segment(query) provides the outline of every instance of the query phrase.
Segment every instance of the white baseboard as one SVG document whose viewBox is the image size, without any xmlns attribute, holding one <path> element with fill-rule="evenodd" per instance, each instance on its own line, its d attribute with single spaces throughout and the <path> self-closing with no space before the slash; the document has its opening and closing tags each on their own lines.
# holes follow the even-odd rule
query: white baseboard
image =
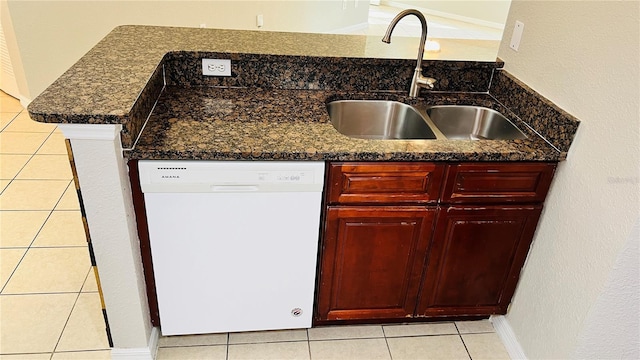
<svg viewBox="0 0 640 360">
<path fill-rule="evenodd" d="M 25 97 L 21 95 L 19 95 L 18 98 L 20 102 L 21 105 L 26 109 L 32 100 L 32 99 Z"/>
<path fill-rule="evenodd" d="M 500 338 L 508 353 L 511 359 L 528 360 L 514 333 L 505 316 L 501 315 L 494 315 L 490 317 L 490 319 L 497 334 Z"/>
<path fill-rule="evenodd" d="M 111 348 L 111 360 L 154 360 L 157 353 L 158 341 L 160 334 L 158 327 L 154 327 L 151 332 L 147 348 Z"/>
<path fill-rule="evenodd" d="M 151 352 L 152 358 L 153 359 L 155 359 L 157 354 L 159 337 L 160 337 L 160 328 L 158 327 L 153 327 L 151 332 L 149 341 L 149 345 L 148 345 Z"/>
</svg>

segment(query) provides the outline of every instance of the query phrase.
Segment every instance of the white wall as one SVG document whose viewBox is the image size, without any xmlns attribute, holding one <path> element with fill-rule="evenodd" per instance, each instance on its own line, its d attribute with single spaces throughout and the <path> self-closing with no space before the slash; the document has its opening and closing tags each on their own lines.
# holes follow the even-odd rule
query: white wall
<svg viewBox="0 0 640 360">
<path fill-rule="evenodd" d="M 290 0 L 286 1 L 258 0 L 225 1 L 215 0 L 129 0 L 63 1 L 3 0 L 3 13 L 7 9 L 12 21 L 18 53 L 21 57 L 27 88 L 21 89 L 26 97 L 34 98 L 39 94 L 116 26 L 135 24 L 198 27 L 203 24 L 210 28 L 257 30 L 256 15 L 263 14 L 264 25 L 260 30 L 302 32 L 326 32 L 368 22 L 368 5 L 363 0 L 357 9 L 351 1 L 344 11 L 341 0 Z"/>
<path fill-rule="evenodd" d="M 638 346 L 639 335 L 637 321 L 640 314 L 637 302 L 638 277 L 628 278 L 636 272 L 624 260 L 617 260 L 625 269 L 613 271 L 614 265 L 625 246 L 638 263 L 638 234 L 631 229 L 639 219 L 640 171 L 640 90 L 640 1 L 520 1 L 512 2 L 498 56 L 505 61 L 505 69 L 582 121 L 566 162 L 560 164 L 526 265 L 507 318 L 528 358 L 567 358 L 585 353 L 578 346 L 585 346 L 584 338 L 593 341 L 589 345 L 594 352 L 620 358 L 634 353 L 625 351 Z M 519 52 L 512 51 L 507 45 L 516 19 L 526 24 Z M 608 317 L 621 322 L 599 340 L 589 336 L 593 328 Z M 610 296 L 616 289 L 615 283 L 631 284 L 624 292 Z M 628 349 L 619 349 L 617 340 L 624 339 Z M 627 317 L 615 316 L 621 312 Z"/>
<path fill-rule="evenodd" d="M 598 360 L 603 359 L 640 359 L 640 335 L 638 331 L 640 324 L 640 318 L 628 310 L 640 306 L 640 293 L 638 289 L 638 280 L 640 276 L 640 263 L 638 259 L 640 243 L 638 239 L 640 235 L 640 222 L 637 222 L 632 234 L 621 252 L 619 253 L 604 290 L 600 295 L 591 309 L 585 321 L 585 325 L 580 334 L 573 358 Z"/>
<path fill-rule="evenodd" d="M 2 26 L 0 26 L 0 88 L 6 93 L 14 97 L 18 97 L 20 93 L 18 87 L 13 68 L 9 54 L 7 43 Z"/>
<path fill-rule="evenodd" d="M 492 24 L 499 27 L 500 24 L 504 24 L 508 14 L 511 0 L 387 0 L 382 3 L 392 5 L 396 4 L 400 5 L 404 8 L 412 7 L 422 11 L 426 11 L 435 15 L 448 15 L 461 20 L 466 19 L 475 23 L 482 23 L 486 25 Z"/>
<path fill-rule="evenodd" d="M 4 43 L 0 46 L 6 46 L 1 52 L 2 71 L 0 69 L 0 88 L 8 94 L 21 100 L 28 99 L 28 93 L 26 80 L 24 77 L 24 72 L 20 55 L 13 30 L 12 20 L 9 14 L 8 5 L 6 1 L 0 1 L 0 26 Z"/>
</svg>

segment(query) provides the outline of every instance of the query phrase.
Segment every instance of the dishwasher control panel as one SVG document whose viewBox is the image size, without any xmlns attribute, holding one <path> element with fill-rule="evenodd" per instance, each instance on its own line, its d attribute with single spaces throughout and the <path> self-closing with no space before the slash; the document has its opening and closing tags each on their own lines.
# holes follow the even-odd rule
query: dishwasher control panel
<svg viewBox="0 0 640 360">
<path fill-rule="evenodd" d="M 322 162 L 292 162 L 226 161 L 160 161 L 146 160 L 139 163 L 141 188 L 144 193 L 153 192 L 192 192 L 225 191 L 247 191 L 253 189 L 257 191 L 314 191 L 322 188 L 324 176 L 324 167 Z"/>
</svg>

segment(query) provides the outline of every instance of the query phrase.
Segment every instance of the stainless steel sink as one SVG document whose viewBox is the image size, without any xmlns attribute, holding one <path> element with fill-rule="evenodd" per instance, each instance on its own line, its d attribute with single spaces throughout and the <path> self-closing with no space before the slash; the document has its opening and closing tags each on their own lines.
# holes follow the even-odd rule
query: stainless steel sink
<svg viewBox="0 0 640 360">
<path fill-rule="evenodd" d="M 525 139 L 528 137 L 518 129 L 518 128 L 499 112 L 488 108 L 476 106 L 450 105 L 443 105 L 439 106 L 433 106 L 426 109 L 427 114 L 433 123 L 447 139 L 486 140 L 502 140 Z"/>
<path fill-rule="evenodd" d="M 379 100 L 339 100 L 328 103 L 327 107 L 332 124 L 338 132 L 351 137 L 367 139 L 436 139 L 436 136 L 427 123 L 424 117 L 415 109 L 411 106 L 400 102 Z"/>
</svg>

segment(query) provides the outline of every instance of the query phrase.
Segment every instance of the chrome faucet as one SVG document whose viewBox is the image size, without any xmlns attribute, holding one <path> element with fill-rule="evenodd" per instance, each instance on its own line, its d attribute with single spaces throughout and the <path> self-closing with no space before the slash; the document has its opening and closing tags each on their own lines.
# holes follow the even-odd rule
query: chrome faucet
<svg viewBox="0 0 640 360">
<path fill-rule="evenodd" d="M 399 21 L 407 15 L 415 15 L 420 20 L 422 27 L 422 33 L 419 48 L 418 50 L 417 63 L 410 87 L 409 96 L 413 98 L 417 97 L 420 87 L 423 87 L 427 89 L 433 89 L 436 79 L 422 76 L 422 61 L 424 54 L 424 49 L 427 38 L 427 23 L 425 18 L 420 11 L 413 9 L 408 9 L 401 12 L 391 21 L 383 38 L 382 41 L 388 44 L 391 40 L 391 34 Z"/>
</svg>

